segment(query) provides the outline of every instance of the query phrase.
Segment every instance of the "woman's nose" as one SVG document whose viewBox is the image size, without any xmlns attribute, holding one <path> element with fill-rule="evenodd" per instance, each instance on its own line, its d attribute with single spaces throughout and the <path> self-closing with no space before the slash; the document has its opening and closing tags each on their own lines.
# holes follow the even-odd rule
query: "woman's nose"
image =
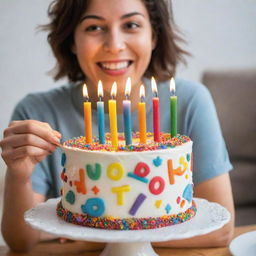
<svg viewBox="0 0 256 256">
<path fill-rule="evenodd" d="M 124 36 L 121 32 L 116 30 L 111 30 L 113 31 L 109 31 L 105 38 L 104 46 L 104 50 L 106 51 L 114 54 L 119 53 L 119 52 L 124 50 L 126 45 L 125 43 Z"/>
</svg>

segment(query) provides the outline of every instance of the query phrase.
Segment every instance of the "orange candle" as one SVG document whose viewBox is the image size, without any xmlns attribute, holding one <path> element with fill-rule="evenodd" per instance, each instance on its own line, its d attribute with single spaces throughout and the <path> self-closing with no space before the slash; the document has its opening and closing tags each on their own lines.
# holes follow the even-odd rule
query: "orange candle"
<svg viewBox="0 0 256 256">
<path fill-rule="evenodd" d="M 145 89 L 143 85 L 141 85 L 140 88 L 140 102 L 138 104 L 138 109 L 139 125 L 140 143 L 145 144 L 146 144 L 146 104 L 144 100 L 145 98 Z"/>
<path fill-rule="evenodd" d="M 89 100 L 87 88 L 86 84 L 84 84 L 83 89 L 83 95 L 85 99 L 84 104 L 84 117 L 85 135 L 87 145 L 92 143 L 92 124 L 91 107 L 91 102 Z"/>
<path fill-rule="evenodd" d="M 111 136 L 111 140 L 113 148 L 115 148 L 115 150 L 118 146 L 118 137 L 117 120 L 116 103 L 115 96 L 116 98 L 117 85 L 115 81 L 114 83 L 111 90 L 111 97 L 113 98 L 108 101 L 109 109 L 110 130 Z"/>
</svg>

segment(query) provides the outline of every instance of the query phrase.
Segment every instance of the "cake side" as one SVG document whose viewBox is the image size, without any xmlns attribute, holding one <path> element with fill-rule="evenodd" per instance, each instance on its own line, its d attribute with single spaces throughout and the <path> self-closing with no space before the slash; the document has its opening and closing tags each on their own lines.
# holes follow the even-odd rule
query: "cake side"
<svg viewBox="0 0 256 256">
<path fill-rule="evenodd" d="M 75 148 L 70 140 L 63 148 L 64 152 L 62 160 L 64 167 L 61 175 L 63 182 L 62 200 L 58 206 L 57 213 L 67 221 L 88 226 L 103 226 L 103 228 L 124 229 L 123 223 L 128 223 L 128 229 L 149 228 L 159 227 L 183 222 L 194 216 L 196 208 L 192 203 L 193 192 L 192 173 L 192 141 L 184 137 L 179 137 L 180 139 L 174 138 L 171 142 L 166 140 L 164 144 L 158 145 L 157 150 L 153 150 L 147 146 L 147 150 L 143 151 L 131 151 L 130 148 L 123 148 L 116 152 L 95 148 L 90 150 L 75 146 Z"/>
</svg>

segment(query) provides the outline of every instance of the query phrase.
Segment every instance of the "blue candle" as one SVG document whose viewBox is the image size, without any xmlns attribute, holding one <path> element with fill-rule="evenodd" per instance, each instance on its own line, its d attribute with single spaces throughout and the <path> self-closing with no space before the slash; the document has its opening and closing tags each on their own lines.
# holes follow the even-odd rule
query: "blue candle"
<svg viewBox="0 0 256 256">
<path fill-rule="evenodd" d="M 126 98 L 123 102 L 123 111 L 124 125 L 124 129 L 126 145 L 128 145 L 132 144 L 132 138 L 131 121 L 131 102 L 129 99 L 131 88 L 131 80 L 132 79 L 128 78 L 126 83 L 125 94 L 125 98 Z"/>
<path fill-rule="evenodd" d="M 100 144 L 105 144 L 105 121 L 104 110 L 103 93 L 102 83 L 103 82 L 99 81 L 98 86 L 98 93 L 99 101 L 97 103 L 97 110 L 98 122 L 98 126 L 99 138 Z"/>
</svg>

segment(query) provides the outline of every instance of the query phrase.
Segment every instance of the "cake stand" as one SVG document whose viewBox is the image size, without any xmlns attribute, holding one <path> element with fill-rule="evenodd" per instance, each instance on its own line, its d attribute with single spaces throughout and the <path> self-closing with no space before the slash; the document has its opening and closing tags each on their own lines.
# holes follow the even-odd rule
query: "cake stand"
<svg viewBox="0 0 256 256">
<path fill-rule="evenodd" d="M 188 238 L 199 235 L 206 234 L 215 230 L 219 229 L 230 220 L 230 213 L 223 207 L 216 203 L 213 203 L 203 199 L 195 198 L 197 209 L 196 216 L 190 220 L 184 223 L 167 227 L 149 230 L 130 230 L 126 231 L 122 230 L 106 230 L 84 227 L 68 223 L 56 216 L 56 206 L 60 199 L 60 198 L 56 199 L 51 199 L 29 210 L 25 214 L 25 221 L 36 229 L 40 230 L 62 237 L 74 240 L 82 240 L 98 242 L 106 242 L 107 244 L 100 256 L 157 256 L 152 247 L 150 242 L 161 242 L 169 240 L 176 240 Z"/>
</svg>

